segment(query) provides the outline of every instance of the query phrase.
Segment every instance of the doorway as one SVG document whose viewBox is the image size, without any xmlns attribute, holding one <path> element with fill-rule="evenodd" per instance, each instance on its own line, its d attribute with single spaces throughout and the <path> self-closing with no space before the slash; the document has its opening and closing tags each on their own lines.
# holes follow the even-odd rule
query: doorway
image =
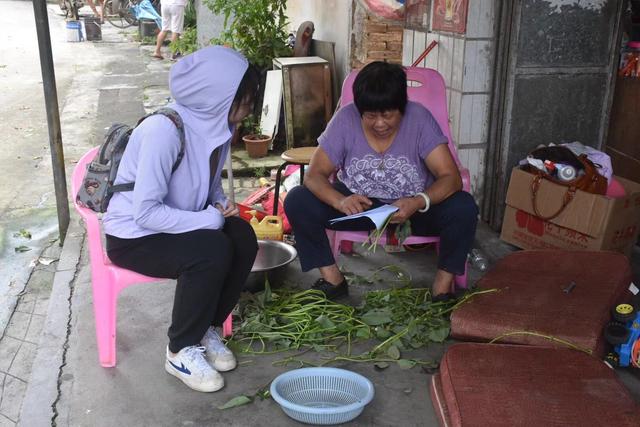
<svg viewBox="0 0 640 427">
<path fill-rule="evenodd" d="M 614 174 L 640 183 L 640 20 L 640 0 L 630 0 L 623 9 L 621 25 L 622 37 L 618 47 L 615 87 L 609 125 L 609 129 L 605 146 L 605 150 L 611 157 Z"/>
<path fill-rule="evenodd" d="M 500 229 L 504 212 L 504 202 L 511 171 L 529 152 L 541 144 L 558 143 L 577 141 L 601 149 L 607 136 L 618 53 L 620 20 L 624 2 L 615 0 L 565 1 L 539 0 L 515 0 L 511 2 L 499 2 L 499 31 L 501 37 L 497 45 L 489 145 L 482 217 L 493 229 Z"/>
</svg>

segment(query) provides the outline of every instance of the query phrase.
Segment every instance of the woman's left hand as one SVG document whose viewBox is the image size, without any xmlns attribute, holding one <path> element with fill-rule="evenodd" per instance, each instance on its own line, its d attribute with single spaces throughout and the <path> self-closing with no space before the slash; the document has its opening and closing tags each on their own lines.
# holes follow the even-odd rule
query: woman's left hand
<svg viewBox="0 0 640 427">
<path fill-rule="evenodd" d="M 416 198 L 400 198 L 392 204 L 400 209 L 392 215 L 390 222 L 396 224 L 400 224 L 406 221 L 420 208 L 415 199 Z"/>
<path fill-rule="evenodd" d="M 222 205 L 220 203 L 216 203 L 215 206 L 222 214 L 225 217 L 235 216 L 239 215 L 239 211 L 237 207 L 234 202 L 228 201 L 227 200 L 227 204 L 226 208 Z"/>
</svg>

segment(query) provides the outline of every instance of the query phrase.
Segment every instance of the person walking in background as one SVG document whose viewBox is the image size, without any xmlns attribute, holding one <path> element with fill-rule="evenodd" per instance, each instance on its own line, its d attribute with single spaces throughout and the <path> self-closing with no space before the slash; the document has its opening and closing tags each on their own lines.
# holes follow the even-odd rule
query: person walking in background
<svg viewBox="0 0 640 427">
<path fill-rule="evenodd" d="M 88 5 L 91 9 L 93 13 L 96 18 L 99 18 L 100 22 L 100 23 L 104 23 L 104 0 L 97 0 L 100 6 L 100 12 L 98 12 L 93 0 L 86 0 L 86 1 Z"/>
<path fill-rule="evenodd" d="M 184 13 L 186 4 L 188 0 L 162 0 L 161 5 L 162 28 L 157 37 L 156 48 L 152 56 L 159 59 L 164 59 L 161 51 L 162 45 L 169 31 L 171 32 L 171 41 L 173 42 L 177 40 L 183 31 L 184 21 Z M 179 54 L 177 53 L 172 56 L 172 59 L 176 59 Z"/>
</svg>

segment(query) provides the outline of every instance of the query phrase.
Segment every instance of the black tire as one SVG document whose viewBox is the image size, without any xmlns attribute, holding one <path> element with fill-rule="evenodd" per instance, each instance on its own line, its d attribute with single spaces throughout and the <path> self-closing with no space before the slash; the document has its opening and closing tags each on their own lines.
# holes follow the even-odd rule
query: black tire
<svg viewBox="0 0 640 427">
<path fill-rule="evenodd" d="M 604 334 L 605 338 L 607 342 L 614 346 L 626 343 L 630 336 L 630 332 L 623 323 L 616 322 L 611 322 L 605 327 Z"/>
<path fill-rule="evenodd" d="M 113 4 L 112 0 L 106 0 L 104 4 L 105 13 L 104 17 L 109 23 L 118 28 L 127 28 L 137 24 L 137 21 L 135 17 L 126 6 L 117 11 L 113 11 Z"/>
<path fill-rule="evenodd" d="M 612 312 L 614 320 L 617 322 L 626 323 L 632 320 L 636 317 L 636 311 L 632 304 L 619 304 L 614 307 Z"/>
</svg>

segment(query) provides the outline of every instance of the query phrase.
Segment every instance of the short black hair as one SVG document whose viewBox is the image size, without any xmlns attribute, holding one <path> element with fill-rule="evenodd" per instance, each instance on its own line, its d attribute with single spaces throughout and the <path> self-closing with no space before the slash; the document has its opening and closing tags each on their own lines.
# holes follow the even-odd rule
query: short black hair
<svg viewBox="0 0 640 427">
<path fill-rule="evenodd" d="M 239 85 L 231 107 L 231 111 L 244 101 L 255 102 L 260 84 L 260 72 L 256 66 L 252 64 L 249 64 Z"/>
<path fill-rule="evenodd" d="M 357 75 L 353 85 L 354 102 L 361 116 L 366 112 L 381 112 L 391 110 L 399 110 L 403 115 L 408 101 L 407 88 L 407 79 L 405 71 L 403 67 L 399 65 L 380 61 L 367 64 Z"/>
</svg>

